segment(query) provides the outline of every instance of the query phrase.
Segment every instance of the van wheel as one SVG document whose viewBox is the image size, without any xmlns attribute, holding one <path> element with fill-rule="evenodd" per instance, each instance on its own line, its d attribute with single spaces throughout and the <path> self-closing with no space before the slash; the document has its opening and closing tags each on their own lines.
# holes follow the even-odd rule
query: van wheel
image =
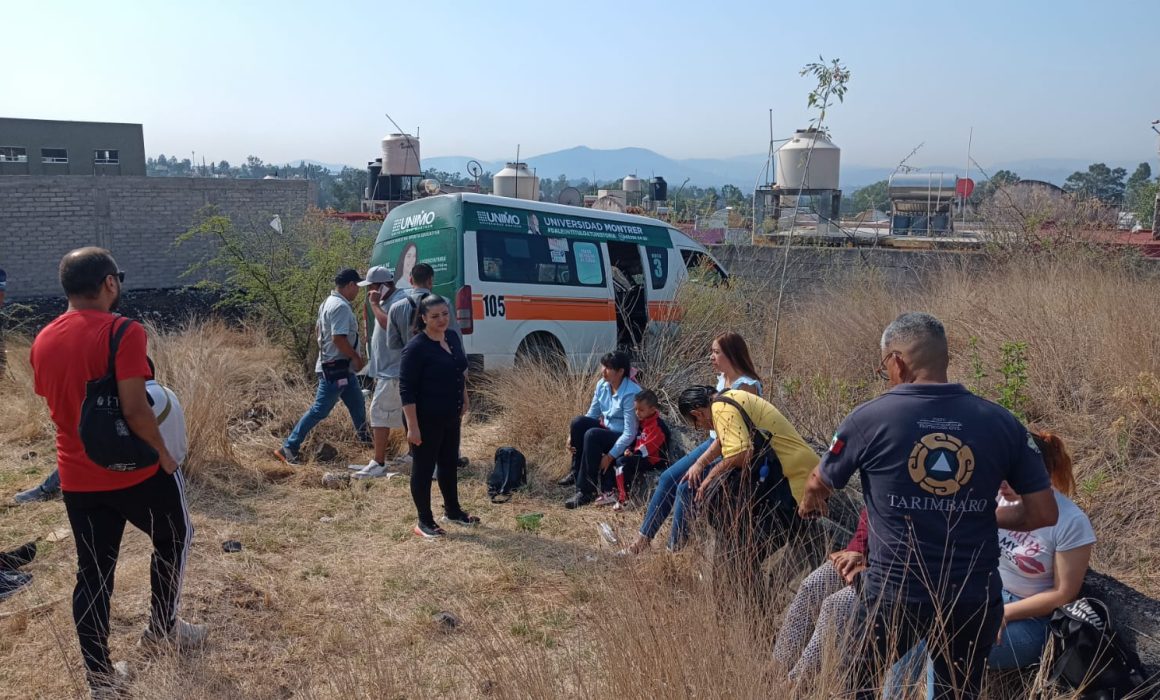
<svg viewBox="0 0 1160 700">
<path fill-rule="evenodd" d="M 522 341 L 516 353 L 516 367 L 523 368 L 534 365 L 542 366 L 556 373 L 562 372 L 567 368 L 566 356 L 563 348 L 558 339 L 549 333 L 539 332 L 531 334 Z"/>
</svg>

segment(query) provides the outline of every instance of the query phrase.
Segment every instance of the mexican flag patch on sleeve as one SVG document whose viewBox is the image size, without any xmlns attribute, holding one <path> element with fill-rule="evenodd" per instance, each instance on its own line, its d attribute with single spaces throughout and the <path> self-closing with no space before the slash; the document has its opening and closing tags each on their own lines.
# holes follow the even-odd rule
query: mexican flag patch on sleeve
<svg viewBox="0 0 1160 700">
<path fill-rule="evenodd" d="M 845 441 L 839 437 L 839 435 L 835 433 L 832 438 L 828 451 L 831 455 L 838 456 L 843 450 L 845 445 Z"/>
</svg>

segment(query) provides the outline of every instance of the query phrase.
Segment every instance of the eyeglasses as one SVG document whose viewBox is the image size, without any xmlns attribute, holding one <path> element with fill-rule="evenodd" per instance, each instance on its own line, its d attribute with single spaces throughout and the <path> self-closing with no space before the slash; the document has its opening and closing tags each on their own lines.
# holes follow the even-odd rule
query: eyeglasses
<svg viewBox="0 0 1160 700">
<path fill-rule="evenodd" d="M 891 357 L 900 356 L 899 351 L 892 351 L 885 356 L 881 361 L 879 366 L 876 371 L 876 374 L 878 378 L 884 381 L 890 381 L 890 376 L 886 364 Z"/>
<path fill-rule="evenodd" d="M 119 270 L 113 274 L 111 272 L 109 276 L 113 276 L 117 277 L 120 283 L 124 283 L 125 277 L 125 272 Z"/>
</svg>

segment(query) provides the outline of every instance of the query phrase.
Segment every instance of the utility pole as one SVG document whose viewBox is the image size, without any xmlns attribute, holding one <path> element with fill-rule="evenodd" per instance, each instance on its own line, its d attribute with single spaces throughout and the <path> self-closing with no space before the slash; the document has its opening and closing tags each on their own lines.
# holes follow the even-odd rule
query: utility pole
<svg viewBox="0 0 1160 700">
<path fill-rule="evenodd" d="M 1158 188 L 1154 201 L 1154 210 L 1151 227 L 1153 240 L 1160 241 L 1160 188 Z M 1160 125 L 1160 120 L 1153 120 L 1151 128 L 1160 136 L 1160 128 L 1156 128 Z M 1160 152 L 1160 140 L 1158 140 L 1158 152 Z"/>
</svg>

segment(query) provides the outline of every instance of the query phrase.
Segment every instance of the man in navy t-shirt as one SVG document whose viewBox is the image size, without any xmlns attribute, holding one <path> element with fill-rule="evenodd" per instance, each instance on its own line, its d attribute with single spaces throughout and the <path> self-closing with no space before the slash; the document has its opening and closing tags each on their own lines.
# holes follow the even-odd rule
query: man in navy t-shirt
<svg viewBox="0 0 1160 700">
<path fill-rule="evenodd" d="M 961 385 L 947 382 L 948 352 L 944 325 L 930 314 L 907 313 L 892 322 L 883 333 L 880 374 L 892 387 L 887 393 L 856 408 L 841 424 L 826 455 L 811 476 L 799 511 L 803 518 L 826 514 L 826 498 L 859 471 L 869 517 L 869 556 L 863 582 L 864 605 L 858 614 L 865 640 L 852 665 L 855 697 L 872 699 L 882 671 L 920 639 L 926 639 L 935 665 L 935 698 L 976 697 L 985 661 L 1002 623 L 997 527 L 1026 531 L 1054 524 L 1058 513 L 1041 455 L 1025 427 L 1008 410 L 974 395 Z M 997 511 L 996 495 L 1004 479 L 1023 497 L 1020 508 Z"/>
</svg>

